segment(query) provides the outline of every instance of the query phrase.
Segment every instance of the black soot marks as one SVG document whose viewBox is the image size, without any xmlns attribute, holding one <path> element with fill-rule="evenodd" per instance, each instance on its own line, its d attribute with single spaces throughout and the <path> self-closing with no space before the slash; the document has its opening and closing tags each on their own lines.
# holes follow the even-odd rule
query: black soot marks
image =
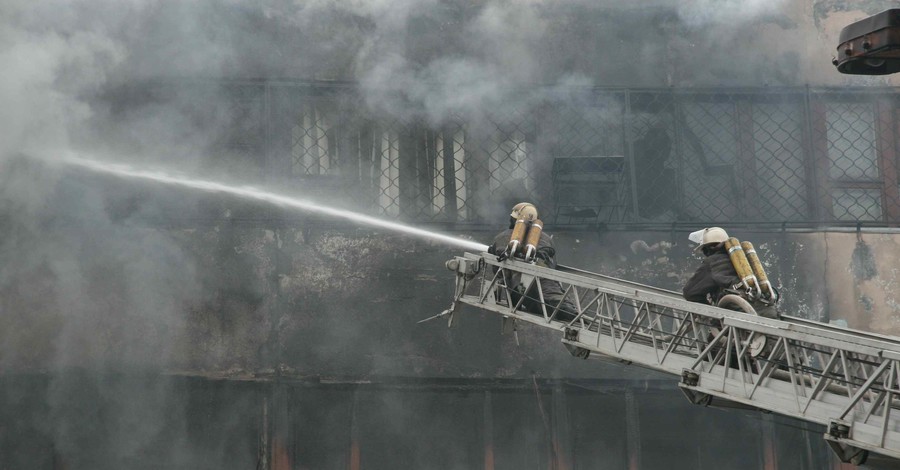
<svg viewBox="0 0 900 470">
<path fill-rule="evenodd" d="M 859 239 L 852 254 L 850 267 L 855 279 L 860 280 L 869 280 L 877 276 L 877 270 L 875 260 L 870 246 L 863 241 Z"/>
</svg>

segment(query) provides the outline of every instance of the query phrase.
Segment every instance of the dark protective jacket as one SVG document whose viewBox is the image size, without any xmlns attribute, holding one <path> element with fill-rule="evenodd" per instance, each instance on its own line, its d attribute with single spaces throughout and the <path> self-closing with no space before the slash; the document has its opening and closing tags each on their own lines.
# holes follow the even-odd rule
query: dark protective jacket
<svg viewBox="0 0 900 470">
<path fill-rule="evenodd" d="M 556 252 L 552 242 L 552 237 L 542 231 L 538 244 L 536 252 L 536 264 L 540 266 L 556 269 L 557 265 L 555 256 Z M 494 239 L 490 252 L 497 254 L 502 253 L 506 248 L 508 244 L 512 233 L 512 229 L 506 229 L 498 234 Z M 544 295 L 562 295 L 564 291 L 558 282 L 550 280 L 542 279 L 541 285 Z"/>
<path fill-rule="evenodd" d="M 685 285 L 683 289 L 683 295 L 685 299 L 694 302 L 708 303 L 707 295 L 711 294 L 713 298 L 717 298 L 722 289 L 729 288 L 740 282 L 739 278 L 728 255 L 724 248 L 711 254 L 704 259 L 701 265 Z"/>
</svg>

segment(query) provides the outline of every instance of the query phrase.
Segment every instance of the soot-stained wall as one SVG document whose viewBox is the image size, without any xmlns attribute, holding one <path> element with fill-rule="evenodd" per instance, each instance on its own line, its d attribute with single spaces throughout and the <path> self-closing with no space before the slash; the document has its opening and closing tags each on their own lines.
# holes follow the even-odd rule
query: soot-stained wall
<svg viewBox="0 0 900 470">
<path fill-rule="evenodd" d="M 234 377 L 275 374 L 305 376 L 520 377 L 635 377 L 653 373 L 638 368 L 572 358 L 560 344 L 557 335 L 526 326 L 519 330 L 519 346 L 512 335 L 501 335 L 498 317 L 463 307 L 452 330 L 442 321 L 416 323 L 450 306 L 454 277 L 443 265 L 461 249 L 390 233 L 350 228 L 319 228 L 313 219 L 302 225 L 222 220 L 187 228 L 123 224 L 116 235 L 144 247 L 126 258 L 105 259 L 109 245 L 73 244 L 64 236 L 92 220 L 45 225 L 31 237 L 22 235 L 33 229 L 9 223 L 7 235 L 20 237 L 20 252 L 9 252 L 5 290 L 0 302 L 7 315 L 0 316 L 0 367 L 7 371 L 35 371 L 58 367 L 147 367 L 192 373 Z M 851 327 L 897 335 L 897 235 L 868 233 L 731 232 L 734 236 L 754 242 L 783 296 L 783 313 L 825 321 L 845 321 Z M 559 263 L 678 291 L 700 261 L 682 232 L 572 232 L 554 233 Z M 168 265 L 168 277 L 159 280 L 147 273 L 152 262 Z M 486 243 L 494 233 L 482 231 L 456 234 Z"/>
<path fill-rule="evenodd" d="M 649 373 L 642 370 L 573 359 L 560 344 L 557 335 L 526 326 L 519 330 L 519 346 L 511 335 L 501 335 L 499 319 L 490 314 L 465 307 L 457 317 L 457 326 L 448 330 L 442 320 L 423 324 L 415 323 L 448 307 L 452 296 L 452 274 L 445 269 L 444 261 L 463 251 L 391 234 L 362 231 L 270 230 L 219 227 L 190 238 L 206 264 L 200 271 L 217 273 L 209 287 L 223 300 L 242 292 L 256 303 L 216 304 L 224 321 L 210 323 L 202 312 L 211 305 L 197 309 L 188 324 L 205 335 L 186 334 L 177 361 L 188 369 L 251 371 L 280 366 L 295 374 L 451 376 L 476 377 L 522 377 L 527 375 L 601 377 Z M 896 289 L 897 235 L 862 233 L 779 233 L 731 231 L 734 236 L 754 242 L 783 297 L 782 310 L 786 314 L 824 321 L 845 321 L 853 328 L 898 335 Z M 700 261 L 682 232 L 611 232 L 605 233 L 567 232 L 554 234 L 560 263 L 679 291 Z M 223 242 L 239 261 L 225 261 L 209 251 Z M 239 289 L 223 288 L 219 281 L 246 278 Z M 459 234 L 486 242 L 491 232 Z M 228 324 L 250 327 L 228 329 Z M 228 344 L 224 351 L 215 345 Z"/>
</svg>

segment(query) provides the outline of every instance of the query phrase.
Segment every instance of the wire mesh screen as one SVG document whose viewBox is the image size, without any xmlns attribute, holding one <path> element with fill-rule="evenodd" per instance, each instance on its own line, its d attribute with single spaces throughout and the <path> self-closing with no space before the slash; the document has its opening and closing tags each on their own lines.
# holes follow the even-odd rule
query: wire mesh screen
<svg viewBox="0 0 900 470">
<path fill-rule="evenodd" d="M 807 89 L 686 91 L 682 90 L 583 90 L 560 97 L 551 94 L 466 115 L 443 116 L 438 124 L 413 112 L 394 113 L 372 111 L 356 87 L 313 84 L 261 84 L 234 87 L 232 112 L 236 123 L 234 144 L 250 154 L 263 154 L 269 176 L 293 181 L 319 196 L 345 198 L 382 216 L 425 223 L 496 224 L 512 204 L 525 200 L 537 203 L 546 222 L 561 225 L 708 223 L 900 223 L 900 185 L 896 170 L 897 111 L 894 90 L 811 90 Z"/>
</svg>

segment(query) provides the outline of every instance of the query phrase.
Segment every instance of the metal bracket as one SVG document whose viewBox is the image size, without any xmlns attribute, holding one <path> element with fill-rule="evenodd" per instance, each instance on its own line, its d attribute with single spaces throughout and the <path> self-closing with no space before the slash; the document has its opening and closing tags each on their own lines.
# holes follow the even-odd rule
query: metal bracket
<svg viewBox="0 0 900 470">
<path fill-rule="evenodd" d="M 846 439 L 850 437 L 850 426 L 847 422 L 839 420 L 832 420 L 829 424 L 827 434 L 833 438 L 838 439 Z"/>
<path fill-rule="evenodd" d="M 420 320 L 416 323 L 423 323 L 446 316 L 449 316 L 448 321 L 448 327 L 452 326 L 453 319 L 453 315 L 455 312 L 457 305 L 454 300 L 449 308 L 436 315 Z"/>
<path fill-rule="evenodd" d="M 572 342 L 578 342 L 579 330 L 572 328 L 566 328 L 564 331 L 564 345 L 571 355 L 578 358 L 587 359 L 590 355 L 591 350 L 569 343 Z"/>
<path fill-rule="evenodd" d="M 519 340 L 518 336 L 516 318 L 508 316 L 503 316 L 501 320 L 501 334 L 505 334 L 511 331 L 513 333 L 517 346 L 519 346 Z"/>
<path fill-rule="evenodd" d="M 843 441 L 851 438 L 851 428 L 850 423 L 840 420 L 833 420 L 829 423 L 827 431 L 824 437 L 828 445 L 842 462 L 857 465 L 863 465 L 868 458 L 869 452 L 841 441 Z"/>
<path fill-rule="evenodd" d="M 686 386 L 693 387 L 698 386 L 700 377 L 698 373 L 690 369 L 685 369 L 682 371 L 681 384 Z"/>
<path fill-rule="evenodd" d="M 454 298 L 449 308 L 436 315 L 423 319 L 416 323 L 423 323 L 446 316 L 448 317 L 448 328 L 453 326 L 454 314 L 457 308 L 457 303 L 464 293 L 466 289 L 467 281 L 473 278 L 479 272 L 483 269 L 483 260 L 474 265 L 471 261 L 459 257 L 446 261 L 445 265 L 448 269 L 456 273 Z"/>
</svg>

